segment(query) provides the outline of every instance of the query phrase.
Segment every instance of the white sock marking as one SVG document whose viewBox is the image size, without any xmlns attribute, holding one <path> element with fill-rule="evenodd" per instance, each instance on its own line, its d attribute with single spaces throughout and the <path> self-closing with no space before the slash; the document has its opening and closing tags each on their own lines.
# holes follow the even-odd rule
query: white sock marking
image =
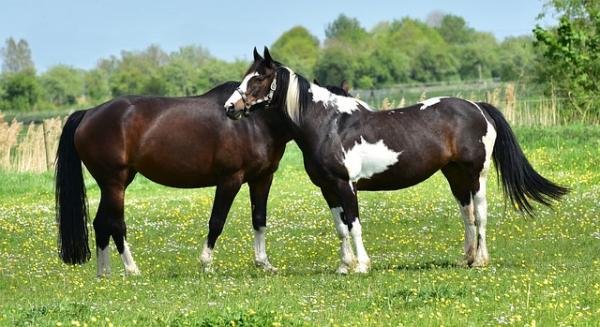
<svg viewBox="0 0 600 327">
<path fill-rule="evenodd" d="M 362 227 L 360 222 L 358 218 L 356 218 L 352 225 L 350 232 L 356 248 L 357 261 L 357 265 L 354 271 L 361 273 L 366 273 L 369 267 L 370 261 L 362 240 Z"/>
<path fill-rule="evenodd" d="M 110 258 L 109 247 L 108 245 L 103 249 L 101 249 L 97 248 L 97 276 L 100 277 L 106 276 L 110 275 L 111 271 L 110 264 Z"/>
<path fill-rule="evenodd" d="M 341 214 L 344 210 L 340 207 L 331 208 L 332 215 L 337 234 L 341 241 L 340 251 L 340 255 L 342 263 L 337 272 L 343 273 L 347 273 L 349 268 L 353 265 L 354 261 L 354 255 L 349 237 L 349 231 L 347 225 L 343 222 L 341 218 Z"/>
<path fill-rule="evenodd" d="M 369 143 L 361 136 L 360 140 L 355 143 L 353 147 L 346 152 L 342 147 L 342 149 L 344 156 L 343 163 L 347 169 L 350 180 L 355 182 L 364 178 L 369 178 L 376 174 L 384 171 L 398 161 L 398 156 L 402 154 L 402 151 L 396 152 L 387 147 L 381 139 L 375 143 Z"/>
<path fill-rule="evenodd" d="M 461 207 L 461 213 L 463 218 L 465 231 L 465 241 L 464 245 L 465 257 L 470 265 L 475 258 L 476 251 L 477 247 L 477 229 L 475 223 L 475 216 L 473 199 L 471 197 L 467 205 L 463 206 L 459 203 Z"/>
<path fill-rule="evenodd" d="M 124 250 L 121 256 L 122 261 L 125 267 L 125 270 L 127 274 L 137 275 L 141 274 L 131 254 L 129 246 L 127 242 L 128 241 L 124 241 Z"/>
<path fill-rule="evenodd" d="M 205 241 L 202 252 L 201 253 L 200 260 L 205 269 L 210 269 L 210 267 L 212 263 L 212 254 L 213 250 L 209 248 L 206 241 Z"/>
</svg>

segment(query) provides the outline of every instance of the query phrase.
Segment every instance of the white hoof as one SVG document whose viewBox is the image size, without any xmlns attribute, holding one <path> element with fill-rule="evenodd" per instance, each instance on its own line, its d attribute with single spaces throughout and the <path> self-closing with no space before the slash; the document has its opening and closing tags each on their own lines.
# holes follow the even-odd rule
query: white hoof
<svg viewBox="0 0 600 327">
<path fill-rule="evenodd" d="M 267 261 L 255 261 L 255 265 L 256 267 L 261 269 L 266 272 L 276 273 L 279 270 L 273 266 Z"/>
<path fill-rule="evenodd" d="M 336 270 L 336 274 L 337 273 L 341 275 L 347 275 L 349 273 L 350 269 L 349 265 L 343 264 Z"/>
<path fill-rule="evenodd" d="M 125 271 L 126 275 L 137 276 L 141 275 L 141 273 L 138 267 L 136 266 L 128 268 L 125 269 Z"/>
<path fill-rule="evenodd" d="M 364 274 L 368 273 L 369 268 L 368 264 L 363 263 L 358 263 L 354 269 L 354 272 L 358 273 L 362 273 Z"/>
</svg>

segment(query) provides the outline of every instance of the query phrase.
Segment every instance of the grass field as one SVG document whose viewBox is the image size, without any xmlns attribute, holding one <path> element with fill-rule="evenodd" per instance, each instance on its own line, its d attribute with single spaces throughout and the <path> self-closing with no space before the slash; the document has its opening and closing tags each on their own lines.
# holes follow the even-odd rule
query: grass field
<svg viewBox="0 0 600 327">
<path fill-rule="evenodd" d="M 457 206 L 441 174 L 413 188 L 394 192 L 364 192 L 359 195 L 365 245 L 373 261 L 370 274 L 341 276 L 334 273 L 339 263 L 338 242 L 328 209 L 317 188 L 310 183 L 301 164 L 301 152 L 291 143 L 275 179 L 270 199 L 267 243 L 270 260 L 280 271 L 274 275 L 258 271 L 253 265 L 252 231 L 247 187 L 238 195 L 215 253 L 214 274 L 207 275 L 200 272 L 198 258 L 205 235 L 214 189 L 180 190 L 162 187 L 137 176 L 127 193 L 126 212 L 131 248 L 143 275 L 136 277 L 122 277 L 123 267 L 115 249 L 111 256 L 113 273 L 110 279 L 97 280 L 95 258 L 88 264 L 72 267 L 62 264 L 57 255 L 52 186 L 52 174 L 0 174 L 0 326 L 108 326 L 155 325 L 186 326 L 390 325 L 469 326 L 493 325 L 542 326 L 563 325 L 600 326 L 600 127 L 569 126 L 543 129 L 517 129 L 516 133 L 535 168 L 547 177 L 572 188 L 572 193 L 553 209 L 539 208 L 536 219 L 526 218 L 506 208 L 495 178 L 489 184 L 489 210 L 488 243 L 492 261 L 487 269 L 467 269 L 462 260 L 463 227 Z M 88 193 L 92 215 L 98 203 L 98 189 L 91 179 L 87 179 Z"/>
</svg>

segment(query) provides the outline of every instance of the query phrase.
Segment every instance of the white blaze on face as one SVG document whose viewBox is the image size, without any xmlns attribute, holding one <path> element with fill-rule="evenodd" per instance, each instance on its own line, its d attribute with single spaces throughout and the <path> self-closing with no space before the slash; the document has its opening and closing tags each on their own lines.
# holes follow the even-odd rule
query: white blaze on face
<svg viewBox="0 0 600 327">
<path fill-rule="evenodd" d="M 422 104 L 422 107 L 421 105 L 420 110 L 423 110 L 435 104 L 439 103 L 442 99 L 446 98 L 448 97 L 435 97 L 423 101 L 418 103 Z"/>
<path fill-rule="evenodd" d="M 259 75 L 258 71 L 253 73 L 249 74 L 244 78 L 240 84 L 239 89 L 244 94 L 247 90 L 248 83 L 251 78 Z M 242 99 L 240 92 L 236 91 L 229 98 L 225 103 L 225 108 L 229 107 L 233 105 Z"/>
<path fill-rule="evenodd" d="M 387 147 L 381 139 L 375 143 L 369 143 L 361 136 L 360 140 L 355 143 L 353 147 L 346 152 L 342 147 L 344 154 L 343 163 L 347 169 L 350 180 L 355 182 L 364 178 L 369 178 L 374 175 L 384 171 L 398 161 L 398 157 L 403 151 L 396 152 Z"/>
<path fill-rule="evenodd" d="M 335 108 L 338 112 L 350 114 L 354 111 L 359 110 L 361 106 L 368 110 L 372 111 L 372 109 L 364 102 L 355 98 L 336 95 L 325 88 L 312 83 L 308 92 L 312 93 L 313 102 L 317 103 L 321 101 L 326 108 Z"/>
</svg>

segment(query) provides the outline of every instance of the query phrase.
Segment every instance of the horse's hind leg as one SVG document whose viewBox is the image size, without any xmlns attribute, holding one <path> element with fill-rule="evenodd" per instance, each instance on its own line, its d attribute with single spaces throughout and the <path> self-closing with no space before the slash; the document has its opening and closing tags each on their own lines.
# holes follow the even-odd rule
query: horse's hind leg
<svg viewBox="0 0 600 327">
<path fill-rule="evenodd" d="M 473 195 L 480 193 L 478 191 L 480 187 L 478 179 L 472 165 L 468 164 L 451 163 L 441 169 L 449 183 L 453 194 L 459 203 L 460 209 L 463 219 L 465 231 L 465 241 L 464 245 L 465 257 L 468 265 L 472 266 L 476 260 L 478 248 L 478 243 L 479 237 L 477 224 L 481 222 L 477 220 L 476 207 L 476 202 Z M 479 204 L 486 202 L 481 202 L 481 197 L 478 197 Z M 483 199 L 485 199 L 485 191 L 483 191 Z M 485 238 L 485 225 L 484 230 L 483 238 Z M 479 209 L 484 209 L 482 205 Z"/>
<path fill-rule="evenodd" d="M 241 176 L 234 175 L 228 178 L 217 185 L 213 206 L 209 222 L 209 231 L 208 236 L 203 248 L 200 258 L 203 268 L 205 272 L 212 272 L 212 253 L 216 242 L 222 231 L 229 211 L 233 201 L 241 186 L 242 180 Z"/>
<path fill-rule="evenodd" d="M 486 240 L 487 210 L 486 188 L 487 180 L 487 169 L 481 173 L 479 180 L 479 188 L 473 197 L 475 208 L 476 224 L 478 232 L 477 250 L 476 253 L 475 258 L 471 266 L 476 267 L 481 267 L 486 266 L 489 262 L 489 254 L 487 249 Z"/>
<path fill-rule="evenodd" d="M 252 221 L 255 238 L 254 244 L 255 254 L 255 265 L 258 267 L 268 271 L 276 272 L 278 270 L 270 264 L 266 250 L 266 243 L 265 239 L 266 227 L 267 201 L 273 177 L 273 173 L 253 181 L 249 182 L 249 186 L 252 210 Z"/>
<path fill-rule="evenodd" d="M 124 219 L 124 194 L 126 186 L 131 182 L 135 174 L 127 171 L 115 174 L 119 179 L 113 180 L 109 182 L 100 183 L 101 197 L 98 211 L 93 223 L 96 235 L 96 244 L 98 269 L 97 273 L 99 277 L 110 274 L 110 258 L 108 246 L 111 235 L 124 264 L 126 273 L 136 275 L 140 273 L 138 268 L 131 254 L 126 238 L 126 225 Z"/>
</svg>

